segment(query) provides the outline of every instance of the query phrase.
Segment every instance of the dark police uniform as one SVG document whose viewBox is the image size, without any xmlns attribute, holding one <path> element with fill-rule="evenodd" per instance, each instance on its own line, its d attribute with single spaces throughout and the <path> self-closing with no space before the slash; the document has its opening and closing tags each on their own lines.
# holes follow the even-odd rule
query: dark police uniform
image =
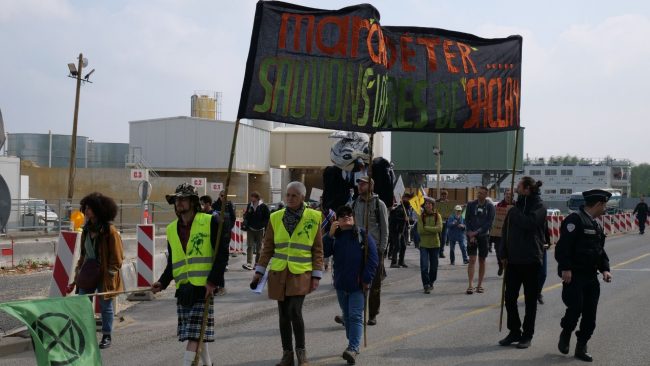
<svg viewBox="0 0 650 366">
<path fill-rule="evenodd" d="M 581 206 L 579 211 L 571 214 L 561 223 L 560 238 L 555 249 L 555 257 L 558 263 L 558 275 L 562 277 L 562 271 L 572 271 L 572 277 L 569 284 L 563 283 L 562 299 L 567 308 L 564 316 L 561 321 L 562 333 L 559 346 L 562 353 L 568 353 L 568 345 L 571 333 L 576 327 L 581 316 L 580 329 L 576 334 L 577 338 L 576 357 L 585 359 L 577 354 L 582 351 L 590 360 L 591 356 L 586 353 L 586 344 L 591 337 L 596 325 L 596 315 L 600 292 L 600 285 L 597 276 L 598 272 L 610 272 L 609 259 L 604 249 L 605 240 L 606 236 L 602 228 Z M 598 194 L 602 197 L 601 201 L 606 201 L 612 194 L 601 190 L 593 190 L 582 193 L 587 201 L 594 198 L 591 194 Z M 562 348 L 563 336 L 565 343 L 564 351 Z"/>
</svg>

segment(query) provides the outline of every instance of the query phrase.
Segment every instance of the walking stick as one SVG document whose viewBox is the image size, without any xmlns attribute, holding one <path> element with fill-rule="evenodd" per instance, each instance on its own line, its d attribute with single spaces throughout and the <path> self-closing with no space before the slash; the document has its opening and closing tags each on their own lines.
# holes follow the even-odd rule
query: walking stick
<svg viewBox="0 0 650 366">
<path fill-rule="evenodd" d="M 225 222 L 225 214 L 229 187 L 235 153 L 238 131 L 240 125 L 240 121 L 239 117 L 236 121 L 234 130 L 229 163 L 225 185 L 224 194 L 220 215 L 221 220 L 220 221 L 218 227 L 216 243 L 212 258 L 212 264 L 214 262 L 220 247 L 223 229 Z M 209 312 L 209 304 L 214 294 L 208 294 L 205 300 L 204 307 L 203 316 L 198 343 L 197 350 L 191 366 L 198 366 L 202 345 L 206 330 Z"/>
<path fill-rule="evenodd" d="M 513 166 L 511 174 L 511 184 L 510 191 L 512 196 L 514 197 L 514 186 L 516 167 L 519 138 L 520 127 L 517 127 L 515 135 L 515 144 L 514 151 Z M 499 325 L 499 332 L 503 331 L 502 330 L 503 314 L 505 302 L 505 281 L 507 274 L 507 263 L 504 267 L 502 282 L 501 291 L 501 297 Z M 510 223 L 508 219 L 506 223 L 507 225 L 505 242 L 501 245 L 505 245 L 507 247 L 509 240 L 509 233 Z M 507 213 L 506 218 L 507 220 Z"/>
<path fill-rule="evenodd" d="M 365 244 L 364 249 L 364 259 L 362 263 L 362 269 L 366 265 L 368 257 L 368 252 L 369 234 L 368 230 L 369 226 L 369 201 L 373 193 L 373 185 L 368 181 L 368 191 L 366 194 L 366 203 L 364 207 Z M 364 347 L 367 347 L 367 328 L 368 312 L 369 292 L 362 288 L 364 295 L 364 321 L 363 325 L 364 343 Z M 367 171 L 368 177 L 372 180 L 372 167 L 373 153 L 374 133 L 370 134 L 369 151 L 369 165 Z M 379 262 L 378 266 L 382 264 Z"/>
</svg>

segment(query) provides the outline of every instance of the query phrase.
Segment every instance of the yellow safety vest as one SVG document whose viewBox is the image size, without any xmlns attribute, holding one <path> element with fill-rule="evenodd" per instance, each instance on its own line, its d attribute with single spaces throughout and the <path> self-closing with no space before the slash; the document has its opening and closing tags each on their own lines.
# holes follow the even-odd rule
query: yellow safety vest
<svg viewBox="0 0 650 366">
<path fill-rule="evenodd" d="M 167 226 L 167 239 L 171 248 L 171 252 L 173 276 L 177 287 L 188 282 L 196 286 L 203 286 L 207 283 L 207 278 L 212 268 L 212 262 L 213 250 L 210 240 L 210 226 L 212 215 L 201 213 L 196 213 L 191 227 L 189 239 L 186 248 L 188 252 L 184 251 L 177 231 L 178 218 Z"/>
<path fill-rule="evenodd" d="M 271 264 L 270 270 L 275 271 L 282 271 L 288 266 L 290 272 L 294 274 L 301 274 L 312 270 L 312 246 L 318 232 L 321 221 L 321 213 L 315 210 L 309 208 L 305 208 L 300 221 L 290 236 L 283 224 L 282 219 L 285 209 L 277 211 L 271 215 L 270 219 L 274 233 L 275 252 Z"/>
</svg>

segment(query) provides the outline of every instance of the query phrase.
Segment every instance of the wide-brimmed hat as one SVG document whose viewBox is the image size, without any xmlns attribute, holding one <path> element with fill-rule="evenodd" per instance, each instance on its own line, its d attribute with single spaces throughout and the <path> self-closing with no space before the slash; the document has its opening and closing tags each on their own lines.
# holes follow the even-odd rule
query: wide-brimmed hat
<svg viewBox="0 0 650 366">
<path fill-rule="evenodd" d="M 456 205 L 454 209 L 456 211 L 462 211 L 462 206 L 460 205 Z"/>
<path fill-rule="evenodd" d="M 195 197 L 198 199 L 199 197 L 197 189 L 193 186 L 187 183 L 183 183 L 176 187 L 175 194 L 169 194 L 165 196 L 168 203 L 170 204 L 174 204 L 176 197 Z"/>
</svg>

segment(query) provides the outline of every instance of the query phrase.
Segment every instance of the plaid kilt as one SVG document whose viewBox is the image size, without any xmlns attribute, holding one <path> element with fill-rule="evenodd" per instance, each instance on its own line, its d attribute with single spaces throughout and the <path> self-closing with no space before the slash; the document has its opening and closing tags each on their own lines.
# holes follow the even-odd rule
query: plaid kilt
<svg viewBox="0 0 650 366">
<path fill-rule="evenodd" d="M 177 306 L 178 324 L 177 333 L 180 343 L 189 340 L 198 341 L 199 339 L 205 304 L 204 300 L 194 303 L 193 307 L 185 307 L 179 304 Z M 205 331 L 203 342 L 214 342 L 214 307 L 213 300 L 211 297 L 210 301 L 207 325 Z"/>
</svg>

